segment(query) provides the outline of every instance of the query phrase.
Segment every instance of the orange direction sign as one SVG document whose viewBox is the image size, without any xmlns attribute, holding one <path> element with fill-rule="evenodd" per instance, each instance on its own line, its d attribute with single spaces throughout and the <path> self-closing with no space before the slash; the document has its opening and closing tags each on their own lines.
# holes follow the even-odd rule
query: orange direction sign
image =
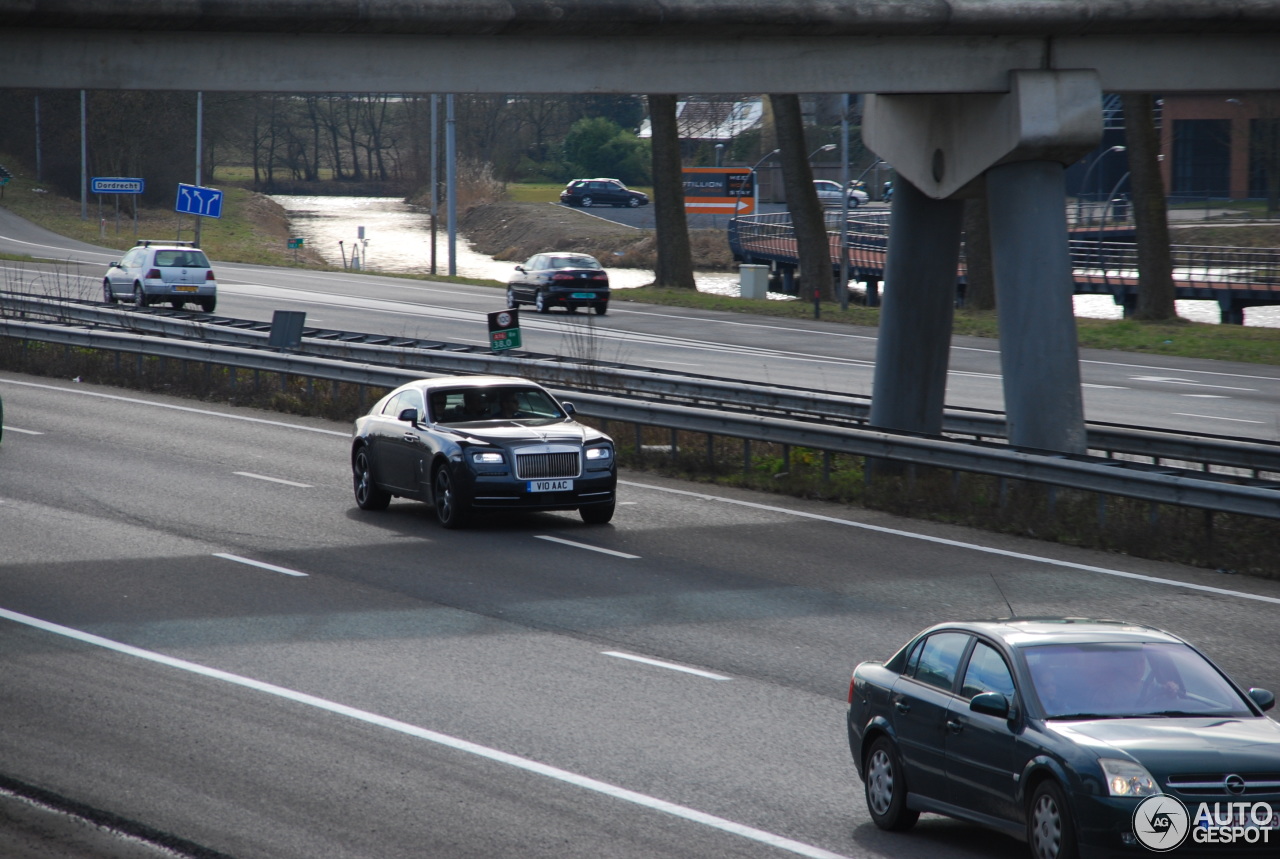
<svg viewBox="0 0 1280 859">
<path fill-rule="evenodd" d="M 683 169 L 685 208 L 688 213 L 702 213 L 747 215 L 754 213 L 754 178 L 750 169 L 741 167 L 691 167 Z"/>
</svg>

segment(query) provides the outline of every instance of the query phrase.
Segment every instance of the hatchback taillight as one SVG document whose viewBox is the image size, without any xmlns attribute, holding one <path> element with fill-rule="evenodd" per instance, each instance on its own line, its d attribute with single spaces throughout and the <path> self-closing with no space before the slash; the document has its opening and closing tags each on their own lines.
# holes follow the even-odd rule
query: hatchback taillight
<svg viewBox="0 0 1280 859">
<path fill-rule="evenodd" d="M 146 276 L 144 276 L 148 279 L 160 279 L 162 276 L 160 270 L 157 268 L 153 268 L 147 272 Z"/>
<path fill-rule="evenodd" d="M 206 280 L 211 281 L 215 280 L 215 276 L 211 269 L 206 272 Z"/>
</svg>

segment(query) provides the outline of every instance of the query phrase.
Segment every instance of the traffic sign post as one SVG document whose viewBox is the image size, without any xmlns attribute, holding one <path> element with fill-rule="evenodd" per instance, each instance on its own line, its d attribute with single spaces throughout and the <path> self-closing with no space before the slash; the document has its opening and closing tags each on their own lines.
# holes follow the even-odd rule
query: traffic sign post
<svg viewBox="0 0 1280 859">
<path fill-rule="evenodd" d="M 295 262 L 298 261 L 298 256 L 297 249 L 303 246 L 305 239 L 302 237 L 292 237 L 288 239 L 288 248 L 293 249 L 294 251 L 294 258 Z"/>
<path fill-rule="evenodd" d="M 492 312 L 487 315 L 491 351 L 496 352 L 521 347 L 521 334 L 519 325 L 518 310 L 513 308 L 504 310 Z"/>
<path fill-rule="evenodd" d="M 145 181 L 141 178 L 109 177 L 96 177 L 91 180 L 91 191 L 96 194 L 127 194 L 140 195 L 145 191 Z M 115 199 L 116 217 L 116 232 L 119 233 L 119 200 L 118 195 Z M 138 206 L 134 204 L 133 209 L 135 238 L 137 234 Z M 105 236 L 105 219 L 101 217 L 101 199 L 99 210 L 100 220 L 100 233 Z"/>
</svg>

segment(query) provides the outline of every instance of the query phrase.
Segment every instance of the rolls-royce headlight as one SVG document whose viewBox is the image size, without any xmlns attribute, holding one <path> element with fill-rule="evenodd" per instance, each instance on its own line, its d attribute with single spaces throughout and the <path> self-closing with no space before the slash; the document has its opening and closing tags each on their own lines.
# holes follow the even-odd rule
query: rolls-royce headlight
<svg viewBox="0 0 1280 859">
<path fill-rule="evenodd" d="M 496 451 L 475 451 L 471 453 L 471 458 L 474 463 L 480 465 L 493 465 L 502 464 L 504 461 L 503 453 Z"/>
<path fill-rule="evenodd" d="M 1160 792 L 1159 786 L 1147 770 L 1136 762 L 1120 759 L 1103 758 L 1098 761 L 1105 775 L 1109 795 L 1115 796 L 1140 797 L 1156 794 Z"/>
<path fill-rule="evenodd" d="M 610 448 L 604 447 L 586 448 L 585 455 L 587 460 L 592 461 L 608 461 L 612 456 L 612 452 Z"/>
</svg>

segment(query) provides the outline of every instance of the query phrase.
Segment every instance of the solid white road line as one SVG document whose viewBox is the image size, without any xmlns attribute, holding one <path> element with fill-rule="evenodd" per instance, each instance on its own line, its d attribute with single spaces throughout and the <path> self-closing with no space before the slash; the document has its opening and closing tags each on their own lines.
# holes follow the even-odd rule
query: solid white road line
<svg viewBox="0 0 1280 859">
<path fill-rule="evenodd" d="M 1172 413 L 1176 416 L 1183 416 L 1203 419 L 1256 424 L 1260 424 L 1264 423 L 1263 421 L 1244 419 L 1237 419 L 1218 416 L 1214 416 L 1186 413 Z"/>
<path fill-rule="evenodd" d="M 762 830 L 512 754 L 293 690 L 128 645 L 78 630 L 0 608 L 0 617 L 31 627 L 120 653 L 267 694 L 380 727 L 552 779 L 812 859 L 849 859 L 849 857 Z"/>
<path fill-rule="evenodd" d="M 602 655 L 623 659 L 658 667 L 686 673 L 714 680 L 729 680 L 729 677 L 702 670 L 640 656 L 614 651 L 605 651 Z"/>
<path fill-rule="evenodd" d="M 310 484 L 306 484 L 278 478 L 247 472 L 233 472 L 234 475 L 265 481 L 282 484 L 299 488 L 313 488 Z"/>
<path fill-rule="evenodd" d="M 45 434 L 44 432 L 24 429 L 12 426 L 13 425 L 6 425 L 3 427 L 3 431 L 29 435 L 41 435 Z"/>
<path fill-rule="evenodd" d="M 922 534 L 770 505 L 629 481 L 619 480 L 619 484 L 690 497 L 794 516 L 912 539 L 1032 562 L 1215 594 L 1280 605 L 1280 598 L 1174 580 L 1066 561 Z"/>
<path fill-rule="evenodd" d="M 638 559 L 640 556 L 581 543 L 547 535 L 535 535 L 535 538 L 602 553 L 607 554 L 626 559 Z"/>
<path fill-rule="evenodd" d="M 309 574 L 274 565 L 261 562 L 226 553 L 213 553 L 215 557 L 291 576 L 300 577 L 308 577 Z"/>
</svg>

